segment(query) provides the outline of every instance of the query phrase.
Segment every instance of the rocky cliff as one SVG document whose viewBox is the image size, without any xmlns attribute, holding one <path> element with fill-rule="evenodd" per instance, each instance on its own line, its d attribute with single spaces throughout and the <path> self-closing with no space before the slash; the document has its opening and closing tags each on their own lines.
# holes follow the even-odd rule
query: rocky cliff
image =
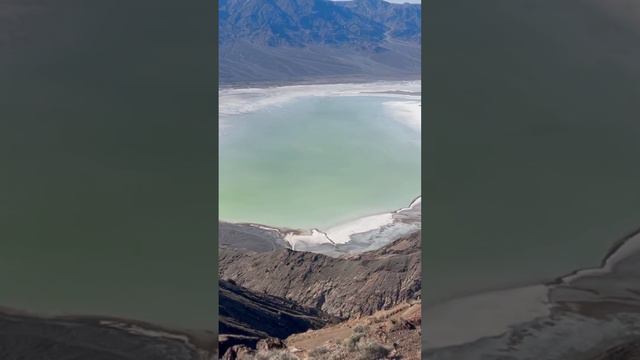
<svg viewBox="0 0 640 360">
<path fill-rule="evenodd" d="M 303 307 L 291 301 L 261 293 L 253 292 L 245 288 L 240 287 L 229 281 L 219 281 L 219 332 L 225 334 L 232 334 L 250 336 L 261 338 L 268 337 L 275 337 L 284 338 L 292 334 L 322 327 L 331 321 L 330 317 L 315 309 Z"/>
<path fill-rule="evenodd" d="M 258 252 L 226 247 L 219 250 L 219 273 L 220 279 L 233 281 L 238 285 L 259 293 L 263 293 L 287 299 L 303 306 L 313 308 L 340 318 L 350 318 L 368 315 L 382 309 L 388 309 L 398 304 L 414 299 L 420 298 L 421 284 L 421 275 L 420 230 L 395 241 L 378 250 L 344 258 L 334 258 L 320 254 L 293 251 L 288 249 L 279 249 L 269 252 Z"/>
</svg>

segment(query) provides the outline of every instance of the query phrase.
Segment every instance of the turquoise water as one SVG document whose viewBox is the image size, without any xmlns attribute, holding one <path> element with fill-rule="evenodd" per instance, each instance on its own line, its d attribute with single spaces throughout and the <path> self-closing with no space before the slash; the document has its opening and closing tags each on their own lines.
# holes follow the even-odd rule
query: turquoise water
<svg viewBox="0 0 640 360">
<path fill-rule="evenodd" d="M 253 222 L 277 226 L 298 227 L 326 227 L 357 217 L 404 207 L 420 193 L 420 133 L 396 120 L 383 104 L 389 98 L 379 97 L 346 97 L 315 97 L 299 98 L 281 106 L 266 108 L 252 113 L 233 116 L 224 120 L 226 125 L 220 134 L 219 171 L 219 212 L 221 220 Z"/>
<path fill-rule="evenodd" d="M 425 301 L 430 302 L 485 290 L 550 280 L 579 268 L 597 266 L 614 242 L 640 226 L 640 168 L 637 163 L 640 152 L 640 102 L 640 55 L 634 23 L 622 23 L 591 5 L 618 7 L 611 2 L 591 2 L 517 1 L 432 2 L 427 14 L 429 27 L 425 60 L 424 91 L 425 161 L 424 195 L 428 202 L 424 209 L 424 265 Z M 453 22 L 474 30 L 472 38 L 464 31 L 451 31 Z"/>
<path fill-rule="evenodd" d="M 65 0 L 55 2 L 8 0 L 0 5 L 0 121 L 0 242 L 0 305 L 43 314 L 78 314 L 118 316 L 187 329 L 216 329 L 216 196 L 215 133 L 217 129 L 216 110 L 215 54 L 209 30 L 211 4 L 177 3 L 172 1 L 96 2 Z M 166 19 L 174 17 L 175 28 L 167 27 Z"/>
</svg>

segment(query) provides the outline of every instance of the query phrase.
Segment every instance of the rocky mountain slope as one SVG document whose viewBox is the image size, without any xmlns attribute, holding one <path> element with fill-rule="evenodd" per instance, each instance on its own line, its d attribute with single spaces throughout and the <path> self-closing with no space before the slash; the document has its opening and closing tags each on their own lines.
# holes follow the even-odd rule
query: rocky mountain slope
<svg viewBox="0 0 640 360">
<path fill-rule="evenodd" d="M 288 300 L 261 293 L 253 292 L 245 288 L 240 287 L 229 281 L 219 281 L 219 330 L 220 336 L 218 346 L 219 352 L 222 356 L 230 347 L 241 345 L 251 347 L 255 347 L 259 340 L 270 337 L 285 338 L 291 334 L 319 328 L 335 321 L 335 319 L 315 309 L 306 308 Z"/>
<path fill-rule="evenodd" d="M 310 329 L 319 328 L 331 321 L 330 317 L 315 309 L 307 308 L 285 299 L 254 292 L 236 285 L 228 281 L 219 281 L 219 333 L 234 334 L 259 337 L 275 337 L 284 338 L 293 333 L 302 332 Z"/>
<path fill-rule="evenodd" d="M 335 2 L 328 0 L 222 0 L 219 4 L 219 38 L 220 84 L 227 84 L 314 80 L 320 81 L 346 77 L 367 79 L 374 78 L 418 78 L 420 73 L 421 7 L 416 4 L 393 4 L 380 0 L 359 0 Z"/>
<path fill-rule="evenodd" d="M 420 359 L 421 317 L 421 305 L 419 301 L 400 304 L 388 310 L 378 311 L 372 315 L 347 321 L 336 325 L 328 326 L 319 330 L 314 330 L 299 334 L 295 334 L 286 339 L 286 344 L 290 352 L 294 354 L 299 358 L 329 358 L 329 354 L 337 358 L 340 353 L 348 356 L 349 352 L 356 357 L 370 347 L 376 345 L 389 351 L 389 356 L 410 360 Z"/>
<path fill-rule="evenodd" d="M 232 280 L 238 285 L 249 289 L 254 292 L 267 294 L 287 299 L 306 307 L 313 308 L 340 318 L 349 318 L 370 315 L 379 310 L 387 309 L 410 300 L 420 298 L 421 284 L 421 268 L 420 231 L 418 230 L 378 250 L 344 258 L 334 258 L 320 254 L 293 251 L 288 249 L 279 249 L 269 252 L 258 252 L 227 247 L 219 248 L 219 277 L 223 280 Z"/>
<path fill-rule="evenodd" d="M 421 302 L 404 303 L 387 310 L 379 311 L 372 315 L 347 321 L 334 325 L 330 325 L 318 330 L 310 330 L 303 333 L 294 334 L 283 341 L 278 339 L 271 338 L 259 340 L 255 349 L 245 345 L 236 345 L 224 353 L 222 358 L 229 360 L 280 359 L 303 359 L 316 360 L 339 359 L 395 359 L 418 360 L 421 355 L 420 345 L 421 331 Z"/>
</svg>

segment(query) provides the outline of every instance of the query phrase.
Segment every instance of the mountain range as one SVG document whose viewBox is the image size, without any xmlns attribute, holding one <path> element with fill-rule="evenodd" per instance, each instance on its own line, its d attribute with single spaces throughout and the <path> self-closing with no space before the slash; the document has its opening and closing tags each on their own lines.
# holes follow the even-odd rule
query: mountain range
<svg viewBox="0 0 640 360">
<path fill-rule="evenodd" d="M 219 76 L 221 84 L 276 82 L 332 81 L 335 77 L 358 79 L 392 79 L 420 78 L 421 5 L 417 4 L 394 4 L 381 0 L 332 1 L 328 0 L 222 0 L 219 5 Z"/>
</svg>

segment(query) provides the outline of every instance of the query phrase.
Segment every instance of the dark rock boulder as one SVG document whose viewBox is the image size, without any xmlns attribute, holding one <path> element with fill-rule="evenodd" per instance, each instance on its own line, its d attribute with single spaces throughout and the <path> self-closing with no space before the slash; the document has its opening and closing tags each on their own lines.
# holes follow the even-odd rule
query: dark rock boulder
<svg viewBox="0 0 640 360">
<path fill-rule="evenodd" d="M 286 345 L 282 340 L 277 338 L 276 338 L 271 337 L 259 340 L 255 348 L 259 351 L 269 351 L 277 349 L 285 349 Z"/>
<path fill-rule="evenodd" d="M 253 358 L 255 351 L 244 345 L 235 345 L 226 350 L 222 358 L 224 360 L 249 360 Z"/>
</svg>

